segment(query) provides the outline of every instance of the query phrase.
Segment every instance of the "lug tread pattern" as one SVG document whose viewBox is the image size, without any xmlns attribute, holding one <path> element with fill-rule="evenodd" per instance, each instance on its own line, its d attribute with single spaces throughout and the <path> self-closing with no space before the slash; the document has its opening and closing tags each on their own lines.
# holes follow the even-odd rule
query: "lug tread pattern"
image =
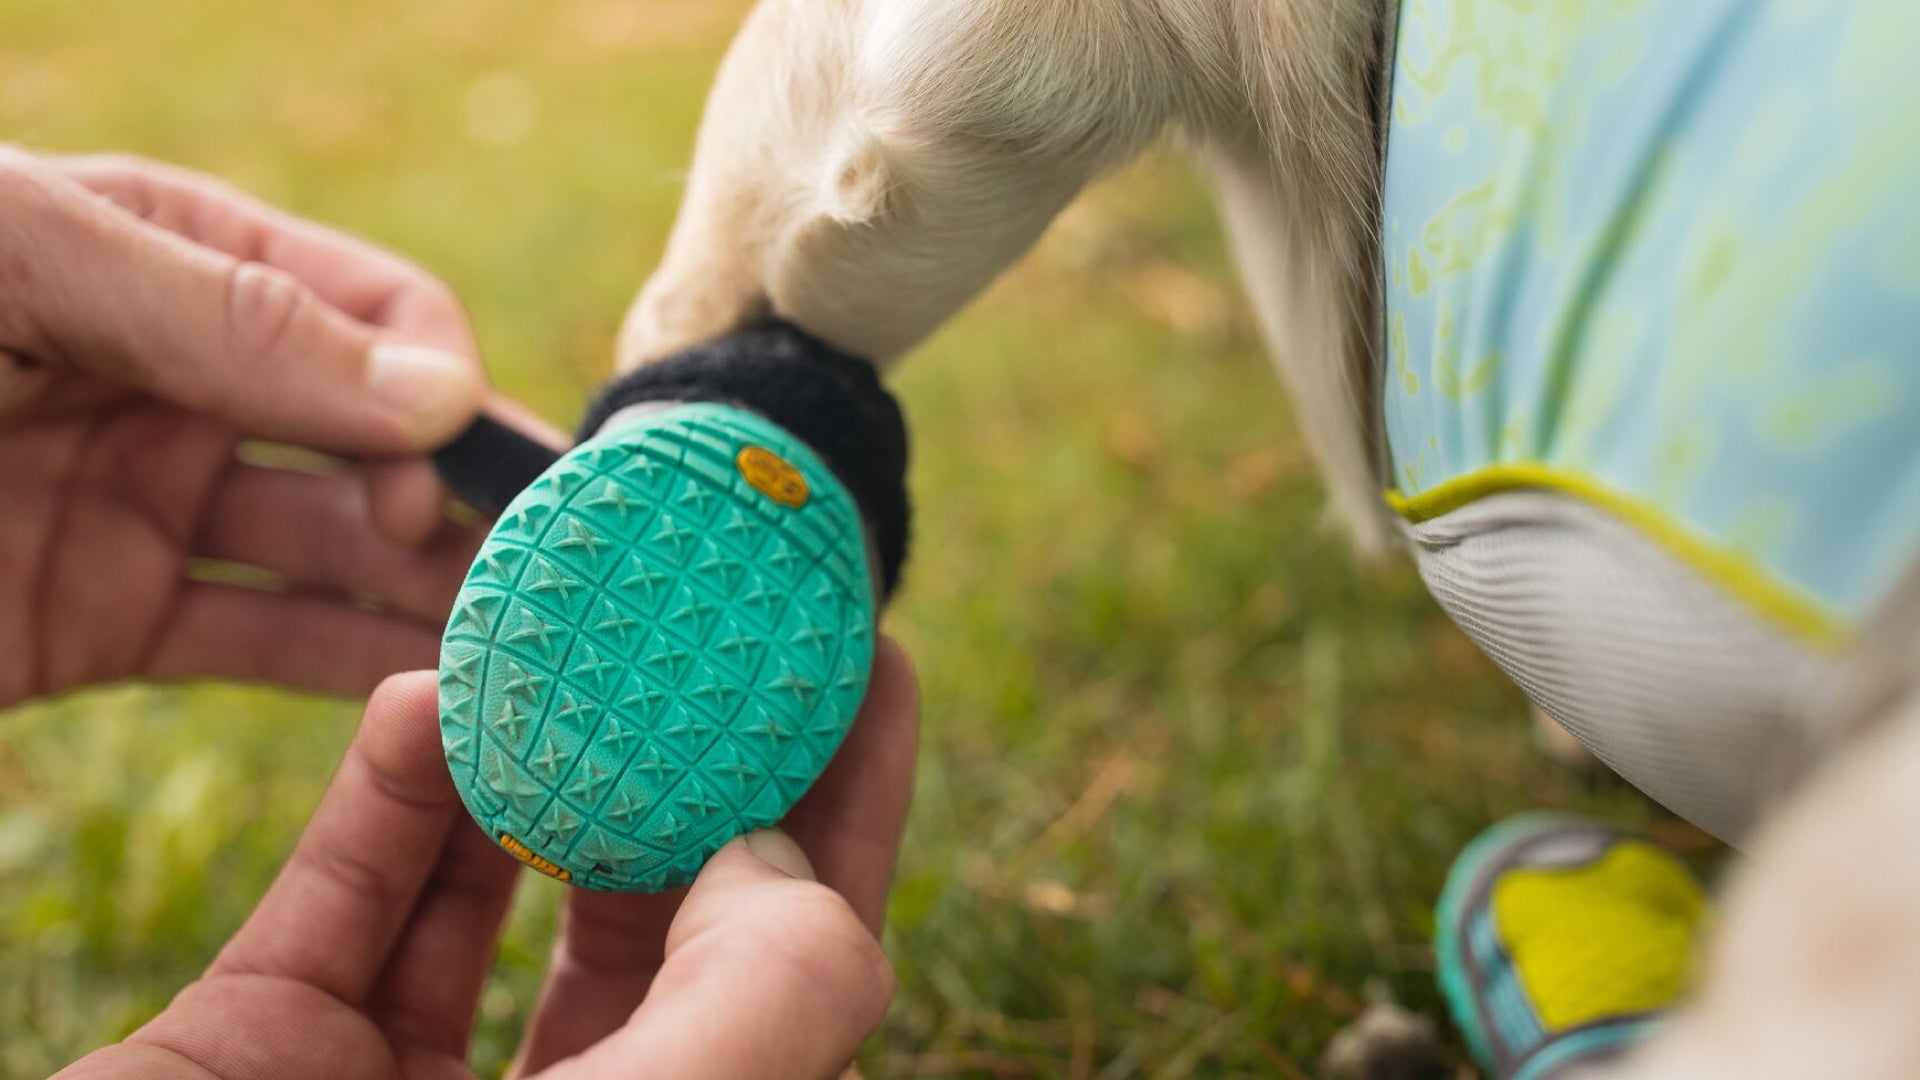
<svg viewBox="0 0 1920 1080">
<path fill-rule="evenodd" d="M 679 406 L 578 446 L 510 504 L 476 558 L 443 639 L 440 678 L 442 744 L 462 800 L 491 838 L 509 836 L 586 888 L 654 893 L 689 883 L 712 852 L 737 835 L 773 824 L 810 788 L 839 746 L 864 696 L 874 643 L 875 603 L 861 518 L 851 496 L 808 448 L 769 422 L 736 408 L 705 404 Z M 764 447 L 802 471 L 812 494 L 798 509 L 777 503 L 748 484 L 734 461 L 748 446 Z"/>
</svg>

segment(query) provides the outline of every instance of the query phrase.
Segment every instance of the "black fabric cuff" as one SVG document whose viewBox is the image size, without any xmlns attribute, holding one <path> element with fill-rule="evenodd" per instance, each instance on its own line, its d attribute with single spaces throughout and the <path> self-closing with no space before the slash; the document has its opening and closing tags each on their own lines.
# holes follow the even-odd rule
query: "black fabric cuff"
<svg viewBox="0 0 1920 1080">
<path fill-rule="evenodd" d="M 768 419 L 810 446 L 854 496 L 872 533 L 883 594 L 890 599 L 898 585 L 909 547 L 911 510 L 906 484 L 909 444 L 903 412 L 870 363 L 840 351 L 782 320 L 757 325 L 632 371 L 605 386 L 587 413 L 576 436 L 582 441 L 593 436 L 617 411 L 646 402 L 708 402 L 745 408 Z"/>
</svg>

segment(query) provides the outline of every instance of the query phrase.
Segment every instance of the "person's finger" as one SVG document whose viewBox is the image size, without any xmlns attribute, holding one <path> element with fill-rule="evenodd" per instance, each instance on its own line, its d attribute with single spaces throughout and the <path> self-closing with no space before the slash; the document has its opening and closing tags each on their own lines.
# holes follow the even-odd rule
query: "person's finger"
<svg viewBox="0 0 1920 1080">
<path fill-rule="evenodd" d="M 532 409 L 518 401 L 496 391 L 489 396 L 483 411 L 491 418 L 558 451 L 563 451 L 573 445 L 573 440 L 567 433 L 555 427 Z"/>
<path fill-rule="evenodd" d="M 229 255 L 282 269 L 343 313 L 368 324 L 466 356 L 477 352 L 470 325 L 458 299 L 444 283 L 402 258 L 360 238 L 295 217 L 250 196 L 217 179 L 162 163 L 119 154 L 50 158 L 57 168 L 98 194 L 159 227 Z M 404 461 L 369 465 L 368 476 L 374 524 L 382 534 L 402 544 L 423 545 L 443 524 L 447 494 L 425 462 Z"/>
<path fill-rule="evenodd" d="M 665 960 L 666 936 L 686 892 L 685 888 L 654 896 L 632 896 L 575 890 L 568 896 L 559 933 L 537 1003 L 509 1075 L 518 1078 L 538 1073 L 559 1061 L 574 1056 L 620 1028 L 643 999 Z"/>
<path fill-rule="evenodd" d="M 625 1026 L 588 1050 L 541 1075 L 559 1080 L 645 1074 L 715 1080 L 813 1080 L 837 1076 L 880 1022 L 893 993 L 893 972 L 875 937 L 841 895 L 826 886 L 794 877 L 755 853 L 765 847 L 780 861 L 799 855 L 796 847 L 783 856 L 780 838 L 755 836 L 735 840 L 713 858 L 694 885 L 671 928 L 666 959 L 644 1002 Z"/>
<path fill-rule="evenodd" d="M 368 1012 L 398 1044 L 444 1061 L 465 1061 L 475 1018 L 521 867 L 478 828 L 462 822 L 455 825 L 446 849 L 370 997 Z"/>
<path fill-rule="evenodd" d="M 366 463 L 363 469 L 364 486 L 372 527 L 384 538 L 407 547 L 423 547 L 440 534 L 447 523 L 451 496 L 437 474 L 431 461 L 424 459 L 396 459 Z"/>
<path fill-rule="evenodd" d="M 462 811 L 442 755 L 437 722 L 437 684 L 432 672 L 414 672 L 388 680 L 371 696 L 361 728 L 293 854 L 259 905 L 211 966 L 208 976 L 265 975 L 304 983 L 353 1006 L 361 1003 L 387 965 L 391 949 L 408 921 Z"/>
<path fill-rule="evenodd" d="M 470 422 L 486 390 L 477 364 L 466 356 L 386 337 L 328 304 L 284 270 L 240 259 L 159 229 L 89 194 L 77 184 L 14 153 L 0 157 L 0 200 L 16 219 L 11 239 L 36 269 L 21 282 L 18 317 L 0 346 L 40 358 L 80 365 L 232 424 L 249 435 L 325 450 L 366 455 L 414 452 L 444 443 Z"/>
<path fill-rule="evenodd" d="M 295 689 L 346 697 L 363 695 L 394 672 L 432 667 L 437 663 L 440 633 L 422 623 L 365 610 L 337 600 L 291 593 L 277 593 L 217 583 L 195 582 L 185 584 L 141 674 L 162 680 L 210 677 L 264 682 Z"/>
<path fill-rule="evenodd" d="M 875 669 L 858 717 L 821 782 L 796 807 L 786 825 L 810 857 L 823 884 L 842 892 L 865 923 L 877 934 L 911 795 L 918 720 L 917 691 L 910 663 L 900 646 L 882 635 L 875 656 Z M 576 891 L 570 897 L 548 975 L 521 1051 L 517 1075 L 534 1072 L 579 1053 L 619 1027 L 644 998 L 664 960 L 664 942 L 681 895 L 634 897 Z"/>
<path fill-rule="evenodd" d="M 409 460 L 368 465 L 369 490 L 375 524 L 381 533 L 403 544 L 419 545 L 435 534 L 446 519 L 446 509 L 450 496 L 429 462 Z M 489 395 L 484 414 L 512 427 L 559 452 L 571 444 L 567 437 L 528 409 L 497 392 Z"/>
<path fill-rule="evenodd" d="M 419 548 L 404 546 L 380 534 L 373 523 L 365 478 L 352 472 L 324 474 L 243 464 L 233 467 L 210 501 L 199 526 L 196 555 L 235 562 L 272 571 L 294 583 L 344 593 L 370 595 L 406 615 L 426 623 L 442 623 L 484 535 L 479 529 L 445 528 L 433 542 Z"/>
<path fill-rule="evenodd" d="M 883 634 L 877 640 L 872 676 L 859 720 L 813 789 L 801 799 L 782 825 L 808 854 L 819 878 L 844 896 L 876 935 L 884 922 L 885 908 L 912 798 L 918 740 L 919 699 L 916 677 L 904 649 Z"/>
<path fill-rule="evenodd" d="M 128 211 L 185 238 L 243 260 L 260 262 L 288 272 L 328 303 L 353 318 L 466 356 L 476 352 L 468 321 L 456 297 L 443 283 L 399 256 L 359 238 L 289 215 L 216 179 L 174 166 L 120 154 L 48 158 L 54 167 Z"/>
</svg>

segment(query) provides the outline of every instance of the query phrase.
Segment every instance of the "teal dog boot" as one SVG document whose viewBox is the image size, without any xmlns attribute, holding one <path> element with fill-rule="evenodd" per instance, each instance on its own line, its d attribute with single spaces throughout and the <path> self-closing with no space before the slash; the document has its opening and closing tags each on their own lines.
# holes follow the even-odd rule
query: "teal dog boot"
<svg viewBox="0 0 1920 1080">
<path fill-rule="evenodd" d="M 1528 814 L 1497 824 L 1472 842 L 1454 863 L 1436 910 L 1435 948 L 1441 990 L 1469 1046 L 1490 1080 L 1572 1080 L 1620 1057 L 1655 1032 L 1693 981 L 1694 967 L 1711 915 L 1706 896 L 1684 863 L 1659 847 L 1599 823 L 1547 814 Z"/>
<path fill-rule="evenodd" d="M 904 484 L 898 476 L 897 507 L 872 492 L 894 468 L 863 462 L 836 472 L 814 447 L 766 414 L 788 414 L 802 428 L 844 421 L 850 409 L 832 379 L 809 395 L 763 393 L 760 410 L 687 398 L 700 389 L 673 384 L 679 402 L 636 407 L 685 366 L 667 362 L 619 385 L 591 423 L 614 421 L 555 463 L 508 503 L 468 576 L 445 634 L 441 662 L 441 727 L 449 767 L 466 807 L 488 835 L 527 865 L 575 886 L 618 891 L 656 892 L 689 883 L 711 854 L 735 836 L 778 822 L 819 777 L 843 739 L 864 696 L 873 655 L 878 590 L 895 579 L 899 563 L 879 564 L 871 553 L 904 548 L 904 532 L 869 543 L 869 519 L 904 522 Z M 709 348 L 691 366 L 715 396 L 742 397 L 728 380 L 754 382 L 754 368 L 780 353 L 761 337 L 741 356 Z M 783 326 L 771 342 L 820 347 Z M 777 370 L 788 380 L 806 374 L 790 357 Z M 904 474 L 904 426 L 900 426 L 898 472 Z M 870 489 L 863 501 L 840 476 Z"/>
</svg>

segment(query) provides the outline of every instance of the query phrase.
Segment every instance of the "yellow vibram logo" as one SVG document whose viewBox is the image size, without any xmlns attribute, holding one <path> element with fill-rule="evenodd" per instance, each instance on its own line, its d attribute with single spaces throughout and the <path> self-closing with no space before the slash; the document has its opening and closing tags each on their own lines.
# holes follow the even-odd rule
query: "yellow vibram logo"
<svg viewBox="0 0 1920 1080">
<path fill-rule="evenodd" d="M 804 506 L 810 496 L 810 488 L 804 476 L 796 467 L 766 448 L 754 446 L 743 449 L 736 458 L 737 469 L 750 485 L 777 503 L 796 509 Z"/>
<path fill-rule="evenodd" d="M 539 872 L 563 882 L 570 882 L 572 876 L 570 872 L 533 852 L 530 848 L 509 834 L 502 832 L 498 838 L 498 844 L 521 862 Z"/>
</svg>

